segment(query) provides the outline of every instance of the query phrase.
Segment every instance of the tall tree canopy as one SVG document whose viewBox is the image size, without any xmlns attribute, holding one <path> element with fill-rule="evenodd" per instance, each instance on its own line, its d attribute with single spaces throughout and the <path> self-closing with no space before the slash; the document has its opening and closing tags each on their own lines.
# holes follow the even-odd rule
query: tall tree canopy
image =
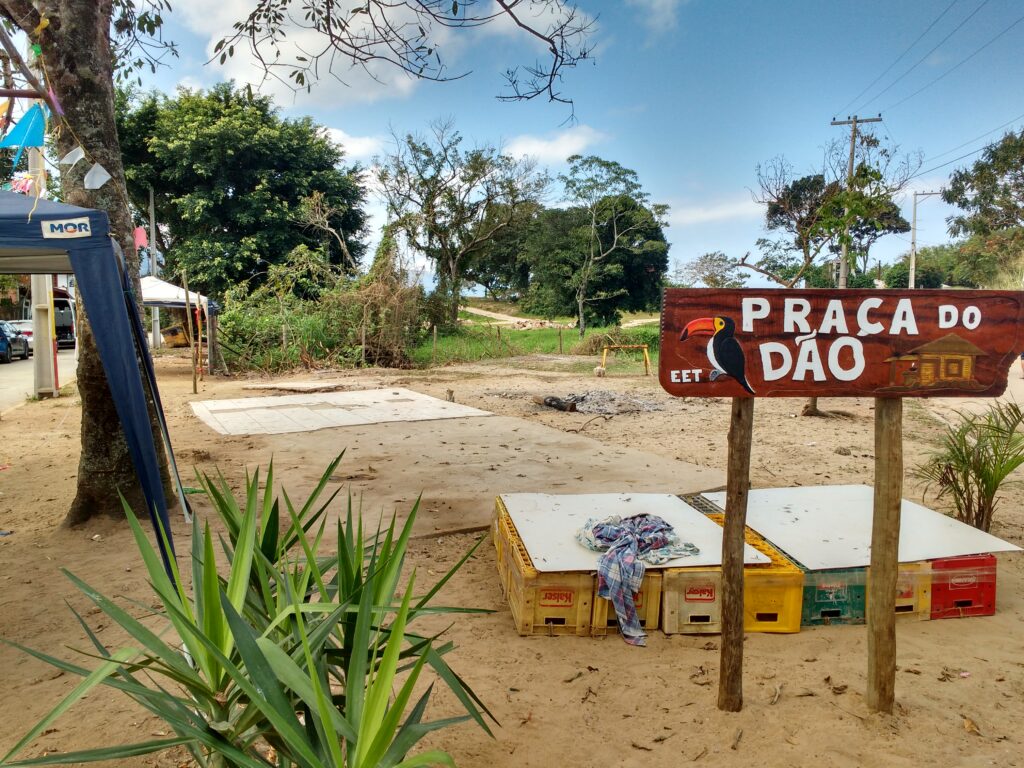
<svg viewBox="0 0 1024 768">
<path fill-rule="evenodd" d="M 156 212 L 168 274 L 187 269 L 190 284 L 219 297 L 236 283 L 257 276 L 256 282 L 298 245 L 323 249 L 331 263 L 353 270 L 366 247 L 360 238 L 365 228 L 364 191 L 358 166 L 343 167 L 343 153 L 310 118 L 283 119 L 269 99 L 223 83 L 205 92 L 181 89 L 172 98 L 151 93 L 141 98 L 122 92 L 118 102 L 118 130 L 121 137 L 129 194 L 138 211 L 146 211 L 150 185 L 155 191 Z M 312 205 L 325 214 L 322 228 L 311 221 Z"/>
<path fill-rule="evenodd" d="M 698 283 L 707 288 L 714 288 L 731 289 L 744 287 L 749 275 L 741 270 L 739 264 L 720 250 L 703 254 L 682 267 L 680 271 L 681 282 L 688 284 Z"/>
<path fill-rule="evenodd" d="M 847 152 L 843 142 L 833 142 L 826 149 L 820 171 L 796 178 L 790 164 L 781 156 L 756 169 L 760 191 L 754 199 L 766 206 L 765 227 L 772 236 L 757 241 L 762 254 L 755 260 L 741 259 L 740 264 L 786 287 L 792 287 L 809 273 L 824 254 L 840 252 L 843 243 L 848 244 L 850 254 L 864 274 L 867 270 L 870 246 L 883 235 L 910 230 L 893 198 L 907 183 L 920 164 L 920 155 L 898 156 L 894 149 L 882 145 L 877 138 L 869 134 L 860 134 L 855 150 L 856 164 L 851 178 L 847 178 Z"/>
<path fill-rule="evenodd" d="M 446 296 L 448 323 L 453 326 L 457 324 L 459 303 L 467 260 L 510 226 L 521 213 L 535 208 L 547 187 L 548 176 L 538 172 L 532 159 L 516 160 L 489 146 L 464 149 L 462 137 L 449 120 L 432 123 L 430 137 L 407 136 L 396 140 L 396 150 L 381 161 L 377 174 L 391 216 L 415 250 L 435 263 L 440 288 Z"/>
<path fill-rule="evenodd" d="M 960 208 L 965 213 L 947 218 L 951 235 L 987 235 L 1001 230 L 1024 226 L 1024 129 L 1017 133 L 1008 133 L 999 141 L 986 148 L 981 157 L 970 168 L 955 171 L 942 195 L 945 201 Z"/>
<path fill-rule="evenodd" d="M 610 325 L 618 322 L 623 311 L 642 311 L 657 307 L 668 266 L 668 244 L 657 214 L 635 200 L 619 198 L 614 203 L 619 213 L 614 223 L 608 222 L 596 231 L 597 244 L 592 241 L 592 213 L 583 206 L 542 211 L 525 242 L 523 258 L 530 267 L 530 286 L 524 304 L 530 310 L 549 316 L 576 315 L 578 323 L 584 328 L 591 324 Z M 579 300 L 581 275 L 589 268 L 586 298 L 581 308 Z M 599 252 L 604 254 L 599 261 L 593 261 L 592 255 Z"/>
<path fill-rule="evenodd" d="M 443 80 L 446 64 L 440 39 L 454 30 L 473 30 L 494 21 L 511 20 L 516 34 L 544 42 L 545 57 L 522 69 L 507 69 L 511 99 L 545 96 L 552 100 L 570 101 L 558 91 L 563 71 L 589 55 L 589 21 L 578 16 L 574 4 L 565 0 L 534 0 L 525 7 L 513 0 L 498 0 L 478 17 L 475 2 L 448 3 L 441 0 L 393 3 L 388 0 L 368 0 L 353 8 L 328 0 L 260 0 L 247 18 L 238 20 L 220 47 L 222 61 L 235 52 L 234 42 L 245 40 L 267 66 L 300 64 L 301 79 L 292 78 L 298 86 L 309 85 L 306 69 L 340 78 L 350 67 L 394 66 L 416 77 L 429 77 L 436 62 Z M 115 120 L 114 71 L 125 77 L 142 66 L 155 66 L 168 48 L 162 37 L 163 17 L 172 10 L 168 0 L 0 0 L 0 21 L 26 35 L 39 46 L 49 74 L 47 84 L 63 108 L 56 150 L 63 156 L 80 141 L 86 152 L 112 175 L 110 181 L 99 190 L 85 190 L 83 169 L 73 169 L 60 177 L 64 201 L 108 212 L 113 234 L 128 255 L 127 270 L 135 280 L 138 276 L 138 261 L 132 252 L 132 224 Z M 91 333 L 87 307 L 79 307 L 81 353 L 78 369 L 78 386 L 83 403 L 82 444 L 76 495 L 68 520 L 78 521 L 96 514 L 122 514 L 117 489 L 132 503 L 140 504 L 141 496 L 124 439 L 116 425 L 118 421 Z M 293 34 L 290 56 L 278 56 L 288 33 L 304 23 L 321 44 L 312 62 Z M 310 35 L 301 36 L 308 47 Z"/>
<path fill-rule="evenodd" d="M 622 262 L 613 256 L 620 249 L 638 254 L 643 252 L 649 236 L 652 240 L 656 233 L 665 241 L 661 231 L 668 208 L 659 204 L 649 205 L 649 196 L 643 190 L 636 172 L 617 163 L 594 156 L 575 155 L 568 158 L 569 171 L 560 176 L 568 201 L 586 212 L 587 223 L 582 245 L 569 280 L 574 293 L 579 334 L 584 336 L 589 306 L 599 303 L 606 306 L 612 297 L 602 286 L 624 270 Z M 659 285 L 667 269 L 667 246 L 659 257 L 664 261 L 656 272 Z"/>
</svg>

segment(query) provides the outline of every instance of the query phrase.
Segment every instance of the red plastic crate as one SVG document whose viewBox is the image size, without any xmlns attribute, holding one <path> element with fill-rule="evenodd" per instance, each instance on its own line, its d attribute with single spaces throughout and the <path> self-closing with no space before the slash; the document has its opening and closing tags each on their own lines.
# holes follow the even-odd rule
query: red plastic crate
<svg viewBox="0 0 1024 768">
<path fill-rule="evenodd" d="M 931 561 L 932 577 L 931 619 L 994 615 L 995 611 L 996 591 L 996 559 L 991 553 L 938 559 Z"/>
</svg>

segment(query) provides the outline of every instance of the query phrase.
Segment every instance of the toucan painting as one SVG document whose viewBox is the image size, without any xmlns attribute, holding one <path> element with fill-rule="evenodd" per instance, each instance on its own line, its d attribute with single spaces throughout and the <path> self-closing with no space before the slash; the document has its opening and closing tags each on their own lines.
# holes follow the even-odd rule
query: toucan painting
<svg viewBox="0 0 1024 768">
<path fill-rule="evenodd" d="M 709 379 L 713 381 L 724 375 L 732 377 L 749 393 L 755 394 L 745 377 L 745 358 L 742 348 L 734 336 L 735 324 L 732 318 L 721 316 L 698 318 L 687 324 L 682 333 L 680 342 L 692 336 L 708 335 L 712 337 L 707 346 L 707 358 L 713 368 Z"/>
</svg>

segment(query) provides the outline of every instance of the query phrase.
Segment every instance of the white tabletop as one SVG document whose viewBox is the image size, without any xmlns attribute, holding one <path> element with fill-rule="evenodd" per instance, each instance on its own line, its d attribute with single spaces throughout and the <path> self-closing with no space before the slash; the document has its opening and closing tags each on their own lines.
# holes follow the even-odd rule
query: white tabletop
<svg viewBox="0 0 1024 768">
<path fill-rule="evenodd" d="M 589 550 L 576 540 L 575 535 L 588 518 L 626 517 L 645 513 L 659 516 L 672 526 L 682 540 L 696 544 L 701 554 L 675 559 L 653 568 L 668 568 L 698 566 L 717 566 L 721 564 L 722 527 L 674 495 L 664 494 L 569 494 L 512 493 L 500 495 L 536 569 L 541 572 L 564 571 L 594 571 L 601 553 Z M 746 544 L 743 560 L 747 563 L 769 563 L 769 558 Z"/>
<path fill-rule="evenodd" d="M 869 566 L 873 508 L 873 488 L 864 485 L 764 489 L 750 491 L 748 498 L 747 525 L 810 570 Z M 948 557 L 995 552 L 1020 551 L 1019 547 L 918 504 L 903 499 L 901 510 L 899 561 L 905 563 Z M 724 508 L 725 492 L 703 494 L 710 502 Z"/>
</svg>

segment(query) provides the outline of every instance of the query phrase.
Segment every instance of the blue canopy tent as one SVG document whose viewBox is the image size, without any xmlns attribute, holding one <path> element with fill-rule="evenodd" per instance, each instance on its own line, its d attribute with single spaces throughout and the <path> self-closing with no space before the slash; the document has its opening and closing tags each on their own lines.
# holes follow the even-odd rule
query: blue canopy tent
<svg viewBox="0 0 1024 768">
<path fill-rule="evenodd" d="M 116 243 L 110 238 L 108 216 L 102 212 L 0 190 L 0 274 L 41 274 L 74 273 L 80 295 L 92 318 L 102 318 L 102 324 L 93 325 L 95 341 L 153 525 L 166 568 L 174 554 L 170 533 L 168 506 L 160 476 L 158 454 L 150 424 L 144 381 L 152 394 L 183 509 L 189 511 L 178 479 L 153 369 L 131 285 L 115 250 Z M 159 532 L 161 526 L 168 533 L 166 548 Z"/>
</svg>

